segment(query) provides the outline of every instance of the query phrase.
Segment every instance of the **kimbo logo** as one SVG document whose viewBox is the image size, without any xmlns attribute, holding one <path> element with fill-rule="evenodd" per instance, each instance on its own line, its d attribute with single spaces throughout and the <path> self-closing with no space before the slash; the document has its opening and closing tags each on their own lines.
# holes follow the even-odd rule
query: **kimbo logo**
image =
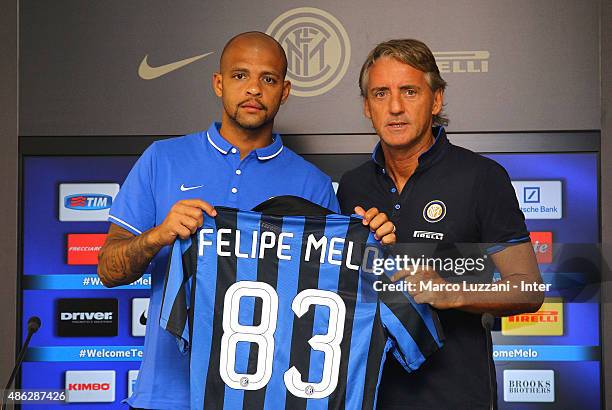
<svg viewBox="0 0 612 410">
<path fill-rule="evenodd" d="M 68 370 L 65 374 L 66 397 L 66 401 L 70 403 L 82 403 L 87 402 L 91 403 L 98 402 L 115 402 L 115 371 L 107 370 L 83 371 Z"/>
</svg>

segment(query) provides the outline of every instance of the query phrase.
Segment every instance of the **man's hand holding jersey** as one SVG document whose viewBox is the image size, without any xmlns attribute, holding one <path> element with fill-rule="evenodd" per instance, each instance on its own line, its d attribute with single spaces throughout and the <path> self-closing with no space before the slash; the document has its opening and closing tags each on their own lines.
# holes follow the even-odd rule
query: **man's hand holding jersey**
<svg viewBox="0 0 612 410">
<path fill-rule="evenodd" d="M 408 288 L 408 292 L 418 304 L 427 303 L 438 309 L 448 309 L 461 307 L 461 296 L 460 292 L 441 291 L 428 290 L 429 287 L 420 286 L 421 284 L 431 282 L 434 286 L 443 285 L 438 288 L 443 288 L 448 282 L 439 275 L 435 270 L 426 267 L 425 269 L 420 268 L 413 271 L 402 270 L 397 272 L 389 278 L 394 282 L 404 279 L 403 280 L 408 283 L 413 283 L 412 287 Z"/>
<path fill-rule="evenodd" d="M 396 229 L 393 223 L 388 218 L 386 214 L 381 212 L 376 208 L 371 208 L 366 211 L 362 207 L 358 206 L 354 208 L 355 213 L 363 217 L 363 224 L 368 225 L 371 231 L 375 233 L 375 238 L 380 241 L 383 245 L 390 245 L 396 243 L 396 235 L 395 233 Z"/>
<path fill-rule="evenodd" d="M 193 234 L 203 225 L 203 211 L 212 218 L 217 215 L 216 211 L 212 205 L 200 199 L 188 199 L 176 202 L 172 207 L 163 222 L 158 226 L 150 230 L 150 241 L 161 248 L 162 246 L 170 245 L 175 241 L 177 237 L 181 239 L 187 239 Z"/>
</svg>

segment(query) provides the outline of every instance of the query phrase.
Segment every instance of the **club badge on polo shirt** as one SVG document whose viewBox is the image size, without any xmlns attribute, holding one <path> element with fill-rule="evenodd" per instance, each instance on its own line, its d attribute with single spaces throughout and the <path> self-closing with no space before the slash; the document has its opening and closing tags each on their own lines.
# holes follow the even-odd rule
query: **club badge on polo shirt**
<svg viewBox="0 0 612 410">
<path fill-rule="evenodd" d="M 440 221 L 445 217 L 446 213 L 446 207 L 444 203 L 440 200 L 433 200 L 426 204 L 423 210 L 423 217 L 427 222 L 432 223 L 436 223 Z"/>
</svg>

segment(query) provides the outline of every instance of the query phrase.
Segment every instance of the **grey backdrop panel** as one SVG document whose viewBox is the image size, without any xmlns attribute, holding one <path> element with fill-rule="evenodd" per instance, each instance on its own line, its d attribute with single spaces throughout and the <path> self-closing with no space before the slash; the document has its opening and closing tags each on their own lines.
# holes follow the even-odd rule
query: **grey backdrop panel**
<svg viewBox="0 0 612 410">
<path fill-rule="evenodd" d="M 440 61 L 448 81 L 447 106 L 451 119 L 450 131 L 490 131 L 585 130 L 600 128 L 598 2 L 579 0 L 489 0 L 387 1 L 347 0 L 334 2 L 316 1 L 198 1 L 107 0 L 102 2 L 77 0 L 54 2 L 39 0 L 22 0 L 21 5 L 21 58 L 20 135 L 162 135 L 187 133 L 207 127 L 211 120 L 220 116 L 219 104 L 210 87 L 210 76 L 217 67 L 219 55 L 224 43 L 236 33 L 248 30 L 265 31 L 279 15 L 294 8 L 308 6 L 322 9 L 334 16 L 346 30 L 351 48 L 348 69 L 336 86 L 323 94 L 310 97 L 292 96 L 278 117 L 277 128 L 284 133 L 299 134 L 370 133 L 370 124 L 362 117 L 357 78 L 362 61 L 374 44 L 389 38 L 412 37 L 422 39 L 436 52 L 452 52 Z M 211 51 L 215 53 L 155 80 L 142 80 L 137 74 L 139 63 L 148 53 L 151 66 L 158 66 Z M 457 54 L 461 51 L 481 52 L 472 57 Z"/>
</svg>

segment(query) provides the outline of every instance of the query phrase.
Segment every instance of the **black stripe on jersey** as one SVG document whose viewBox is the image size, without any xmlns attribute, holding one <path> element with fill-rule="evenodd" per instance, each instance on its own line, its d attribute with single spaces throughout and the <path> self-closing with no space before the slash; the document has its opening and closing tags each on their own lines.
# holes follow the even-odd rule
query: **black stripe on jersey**
<svg viewBox="0 0 612 410">
<path fill-rule="evenodd" d="M 230 252 L 230 256 L 217 256 L 217 278 L 214 305 L 213 328 L 211 341 L 211 345 L 207 377 L 205 381 L 204 391 L 205 391 L 203 408 L 207 410 L 222 410 L 224 406 L 225 384 L 221 378 L 219 370 L 220 361 L 221 341 L 223 330 L 222 326 L 224 302 L 224 298 L 228 289 L 236 280 L 237 258 L 234 252 Z M 215 219 L 217 230 L 225 228 L 230 229 L 231 234 L 229 236 L 230 249 L 234 247 L 236 242 L 237 216 L 237 210 L 229 209 L 224 209 L 223 212 L 219 212 Z"/>
<path fill-rule="evenodd" d="M 310 261 L 306 263 L 305 258 L 308 237 L 313 234 L 317 240 L 324 236 L 326 221 L 322 218 L 305 217 L 304 229 L 302 238 L 298 284 L 296 294 L 306 289 L 316 289 L 318 284 L 321 250 L 314 248 L 310 255 Z M 294 366 L 301 374 L 303 380 L 308 380 L 311 350 L 308 340 L 313 336 L 314 318 L 315 307 L 313 306 L 300 318 L 294 317 L 291 341 L 291 349 L 288 369 Z M 306 399 L 295 396 L 287 390 L 286 394 L 285 409 L 296 410 L 302 410 L 306 409 L 307 401 Z"/>
<path fill-rule="evenodd" d="M 168 320 L 167 330 L 180 338 L 187 322 L 189 312 L 186 297 L 185 284 L 195 273 L 197 262 L 195 235 L 191 235 L 191 243 L 189 247 L 182 255 L 183 278 L 181 286 L 173 302 Z M 170 269 L 172 257 L 172 252 L 169 253 L 168 264 L 164 287 L 164 295 L 166 291 L 168 278 L 168 270 Z"/>
<path fill-rule="evenodd" d="M 340 268 L 338 288 L 338 295 L 344 300 L 346 308 L 346 313 L 343 337 L 342 341 L 340 345 L 341 350 L 341 354 L 338 385 L 334 391 L 329 397 L 328 404 L 328 409 L 345 409 L 346 399 L 346 390 L 348 379 L 348 368 L 351 342 L 353 330 L 355 307 L 358 295 L 359 271 L 349 269 L 344 262 Z M 349 224 L 342 255 L 342 261 L 347 260 L 348 247 L 349 242 L 353 242 L 353 253 L 351 263 L 357 265 L 361 265 L 364 250 L 369 234 L 369 229 L 363 225 L 361 219 L 351 218 Z"/>
<path fill-rule="evenodd" d="M 188 270 L 190 273 L 185 280 L 187 281 L 191 278 L 191 288 L 189 309 L 187 310 L 189 329 L 189 343 L 191 344 L 193 337 L 194 318 L 193 317 L 195 306 L 196 285 L 197 281 L 196 279 L 198 255 L 197 251 L 198 247 L 197 234 L 193 234 L 191 238 L 192 243 L 190 248 L 188 257 L 183 256 L 183 262 L 184 266 L 189 266 Z M 191 354 L 191 349 L 189 349 L 189 354 Z"/>
<path fill-rule="evenodd" d="M 264 258 L 258 259 L 257 274 L 257 281 L 267 283 L 276 290 L 278 279 L 278 265 L 279 261 L 277 252 L 278 242 L 275 247 L 270 249 L 266 249 Z M 263 409 L 267 387 L 257 390 L 244 390 L 243 407 L 244 410 L 258 409 Z M 273 232 L 278 236 L 282 231 L 283 217 L 273 216 L 262 214 L 260 222 L 260 241 L 262 232 L 269 231 Z M 258 345 L 254 343 L 250 343 L 247 374 L 254 374 L 257 369 Z M 253 320 L 253 324 L 257 325 L 261 323 L 261 316 L 262 302 L 260 298 L 256 298 L 255 303 Z"/>
<path fill-rule="evenodd" d="M 417 345 L 422 354 L 426 357 L 435 351 L 439 348 L 433 336 L 427 327 L 425 322 L 420 315 L 402 292 L 390 291 L 382 291 L 377 293 L 380 298 L 398 319 L 409 333 Z M 441 331 L 438 321 L 436 310 L 431 309 L 431 313 L 437 330 Z M 385 275 L 381 275 L 380 280 L 386 284 L 392 284 L 391 280 Z M 439 333 L 439 337 L 442 338 L 442 333 Z"/>
<path fill-rule="evenodd" d="M 373 322 L 367 361 L 364 386 L 362 406 L 362 410 L 370 410 L 374 408 L 375 404 L 375 399 L 382 359 L 386 352 L 384 352 L 387 339 L 380 316 L 380 305 L 378 302 Z"/>
</svg>

